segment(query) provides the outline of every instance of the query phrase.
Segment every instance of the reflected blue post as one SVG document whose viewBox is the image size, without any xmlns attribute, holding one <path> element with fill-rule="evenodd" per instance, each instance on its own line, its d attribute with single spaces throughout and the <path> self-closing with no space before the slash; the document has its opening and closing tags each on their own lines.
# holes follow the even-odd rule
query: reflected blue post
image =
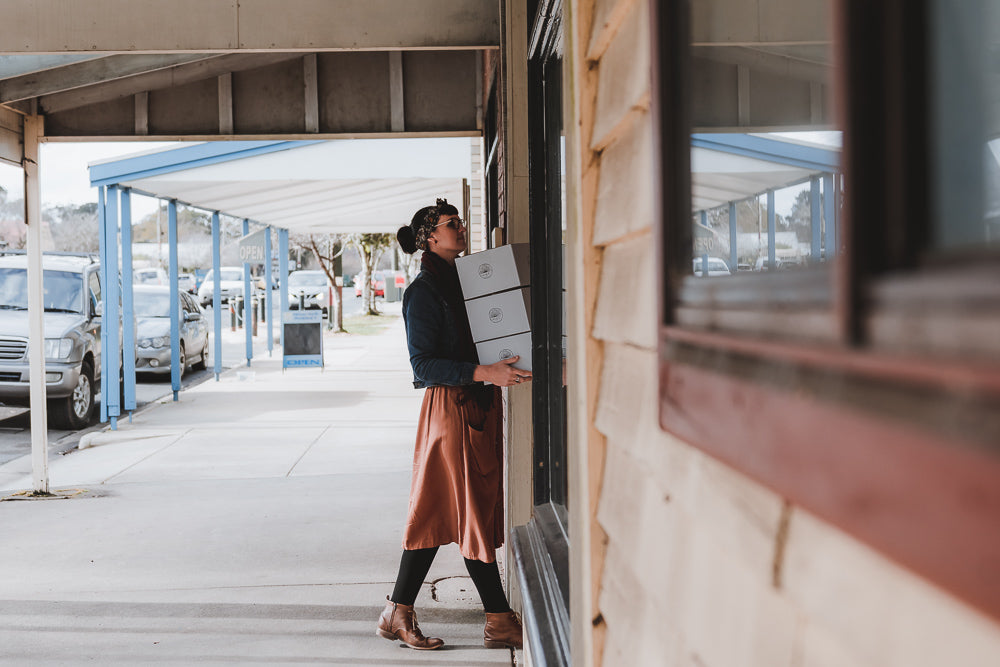
<svg viewBox="0 0 1000 667">
<path fill-rule="evenodd" d="M 215 380 L 219 381 L 222 368 L 222 324 L 221 299 L 218 280 L 221 261 L 220 213 L 216 210 L 212 216 L 212 242 L 213 246 L 212 253 L 212 274 L 216 281 L 212 295 L 214 334 L 214 364 Z"/>
<path fill-rule="evenodd" d="M 112 430 L 117 430 L 117 417 L 121 414 L 120 395 L 120 381 L 119 377 L 121 352 L 119 322 L 120 324 L 120 291 L 118 261 L 118 187 L 113 185 L 108 187 L 105 207 L 106 219 L 106 233 L 105 246 L 107 258 L 108 283 L 104 286 L 105 302 L 105 326 L 101 330 L 107 334 L 108 345 L 107 349 L 108 355 L 104 363 L 105 371 L 102 375 L 102 387 L 107 386 L 107 406 L 109 420 Z"/>
<path fill-rule="evenodd" d="M 105 186 L 98 186 L 99 251 L 100 267 L 99 273 L 102 287 L 101 300 L 102 309 L 106 304 L 106 287 L 109 282 L 106 242 L 107 234 L 107 223 L 106 196 Z M 106 361 L 108 357 L 108 341 L 106 324 L 107 320 L 106 308 L 101 314 L 101 360 L 99 366 L 101 370 L 102 377 L 106 377 Z M 107 383 L 102 382 L 100 396 L 100 421 L 103 423 L 108 421 Z"/>
<path fill-rule="evenodd" d="M 827 260 L 830 260 L 836 256 L 837 252 L 837 236 L 836 232 L 837 222 L 836 218 L 837 206 L 837 194 L 835 188 L 835 174 L 828 173 L 823 175 L 823 179 L 825 230 L 825 252 Z"/>
<path fill-rule="evenodd" d="M 767 213 L 768 235 L 768 269 L 773 271 L 776 267 L 776 225 L 775 202 L 775 194 L 774 190 L 767 190 Z"/>
<path fill-rule="evenodd" d="M 820 182 L 819 177 L 814 177 L 810 179 L 810 201 L 811 257 L 814 262 L 818 262 L 822 259 L 821 250 L 822 243 L 821 228 L 821 205 Z"/>
<path fill-rule="evenodd" d="M 728 208 L 729 229 L 730 237 L 730 270 L 734 275 L 738 269 L 738 234 L 737 225 L 736 202 L 730 202 Z"/>
<path fill-rule="evenodd" d="M 180 302 L 178 280 L 178 272 L 177 201 L 173 199 L 168 201 L 168 235 L 170 306 L 170 320 L 171 332 L 170 336 L 171 354 L 171 381 L 173 392 L 173 400 L 177 401 L 181 386 L 180 343 L 180 315 L 179 308 Z"/>
<path fill-rule="evenodd" d="M 707 277 L 709 274 L 709 267 L 708 256 L 707 251 L 701 255 L 702 265 L 702 277 Z M 700 223 L 703 228 L 707 230 L 707 212 L 703 210 L 700 213 Z"/>
<path fill-rule="evenodd" d="M 274 337 L 273 336 L 273 297 L 272 284 L 272 251 L 271 228 L 268 226 L 265 238 L 265 307 L 267 330 L 267 342 L 268 356 L 272 357 Z"/>
<path fill-rule="evenodd" d="M 252 310 L 250 264 L 245 262 L 243 263 L 244 276 L 243 305 L 243 323 L 245 334 L 247 367 L 251 366 L 253 355 L 252 324 Z M 244 238 L 249 234 L 249 220 L 244 218 L 242 229 Z"/>
<path fill-rule="evenodd" d="M 122 258 L 122 316 L 123 326 L 122 335 L 124 390 L 124 410 L 129 411 L 129 421 L 132 422 L 132 412 L 136 409 L 135 327 L 133 280 L 131 191 L 128 187 L 121 191 L 121 236 Z"/>
</svg>

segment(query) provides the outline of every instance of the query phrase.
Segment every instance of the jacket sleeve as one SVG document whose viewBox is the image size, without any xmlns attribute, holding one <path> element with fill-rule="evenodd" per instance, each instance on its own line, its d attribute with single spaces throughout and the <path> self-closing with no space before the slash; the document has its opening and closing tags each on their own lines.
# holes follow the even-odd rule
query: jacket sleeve
<svg viewBox="0 0 1000 667">
<path fill-rule="evenodd" d="M 475 363 L 454 360 L 440 356 L 440 348 L 447 337 L 447 319 L 442 305 L 429 286 L 420 282 L 413 282 L 404 295 L 403 312 L 410 361 L 415 377 L 428 385 L 445 385 L 456 386 L 474 384 L 473 375 L 476 367 Z"/>
</svg>

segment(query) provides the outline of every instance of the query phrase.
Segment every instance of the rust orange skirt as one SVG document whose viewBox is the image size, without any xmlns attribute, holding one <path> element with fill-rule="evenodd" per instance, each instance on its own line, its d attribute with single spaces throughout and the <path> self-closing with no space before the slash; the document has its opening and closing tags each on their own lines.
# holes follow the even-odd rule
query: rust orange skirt
<svg viewBox="0 0 1000 667">
<path fill-rule="evenodd" d="M 491 407 L 484 411 L 474 400 L 462 401 L 466 393 L 461 387 L 438 387 L 426 388 L 417 431 L 408 514 L 403 540 L 403 549 L 421 549 L 456 542 L 465 558 L 486 562 L 495 561 L 495 550 L 503 544 L 504 529 L 501 402 L 499 389 L 495 387 Z"/>
</svg>

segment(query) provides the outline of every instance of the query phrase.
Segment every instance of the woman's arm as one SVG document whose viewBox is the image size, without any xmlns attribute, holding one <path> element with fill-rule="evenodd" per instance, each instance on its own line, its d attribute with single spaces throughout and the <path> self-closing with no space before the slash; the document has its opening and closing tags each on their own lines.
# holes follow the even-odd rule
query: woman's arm
<svg viewBox="0 0 1000 667">
<path fill-rule="evenodd" d="M 447 325 L 444 310 L 429 286 L 415 281 L 404 295 L 403 311 L 410 361 L 416 378 L 428 384 L 457 386 L 471 384 L 476 381 L 473 377 L 477 367 L 475 363 L 452 360 L 440 357 L 439 347 Z"/>
</svg>

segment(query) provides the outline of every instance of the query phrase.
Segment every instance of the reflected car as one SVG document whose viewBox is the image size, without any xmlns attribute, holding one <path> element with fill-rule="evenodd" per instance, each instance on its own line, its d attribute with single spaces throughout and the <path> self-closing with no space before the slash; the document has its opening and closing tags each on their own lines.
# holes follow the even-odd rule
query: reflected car
<svg viewBox="0 0 1000 667">
<path fill-rule="evenodd" d="M 324 271 L 314 270 L 300 270 L 289 273 L 288 282 L 288 292 L 289 308 L 293 310 L 299 309 L 300 299 L 303 303 L 304 309 L 320 309 L 326 314 L 329 308 L 331 291 L 328 279 Z"/>
<path fill-rule="evenodd" d="M 242 267 L 221 267 L 220 272 L 221 277 L 220 286 L 220 294 L 222 302 L 228 302 L 230 298 L 242 298 L 244 290 L 244 273 Z M 215 286 L 215 279 L 214 270 L 209 270 L 197 292 L 198 301 L 203 308 L 212 303 Z M 253 288 L 253 282 L 250 287 Z"/>
<path fill-rule="evenodd" d="M 172 353 L 171 346 L 170 287 L 150 286 L 136 286 L 133 291 L 136 322 L 136 372 L 141 373 L 165 374 L 171 371 Z M 180 337 L 180 369 L 182 377 L 189 366 L 199 370 L 207 369 L 209 349 L 208 323 L 201 308 L 194 298 L 184 292 L 180 292 L 179 315 Z"/>
<path fill-rule="evenodd" d="M 702 276 L 706 275 L 710 277 L 715 276 L 730 276 L 731 272 L 727 264 L 723 259 L 715 257 L 707 257 L 707 275 L 705 272 L 705 258 L 693 258 L 693 273 L 697 276 Z"/>
</svg>

